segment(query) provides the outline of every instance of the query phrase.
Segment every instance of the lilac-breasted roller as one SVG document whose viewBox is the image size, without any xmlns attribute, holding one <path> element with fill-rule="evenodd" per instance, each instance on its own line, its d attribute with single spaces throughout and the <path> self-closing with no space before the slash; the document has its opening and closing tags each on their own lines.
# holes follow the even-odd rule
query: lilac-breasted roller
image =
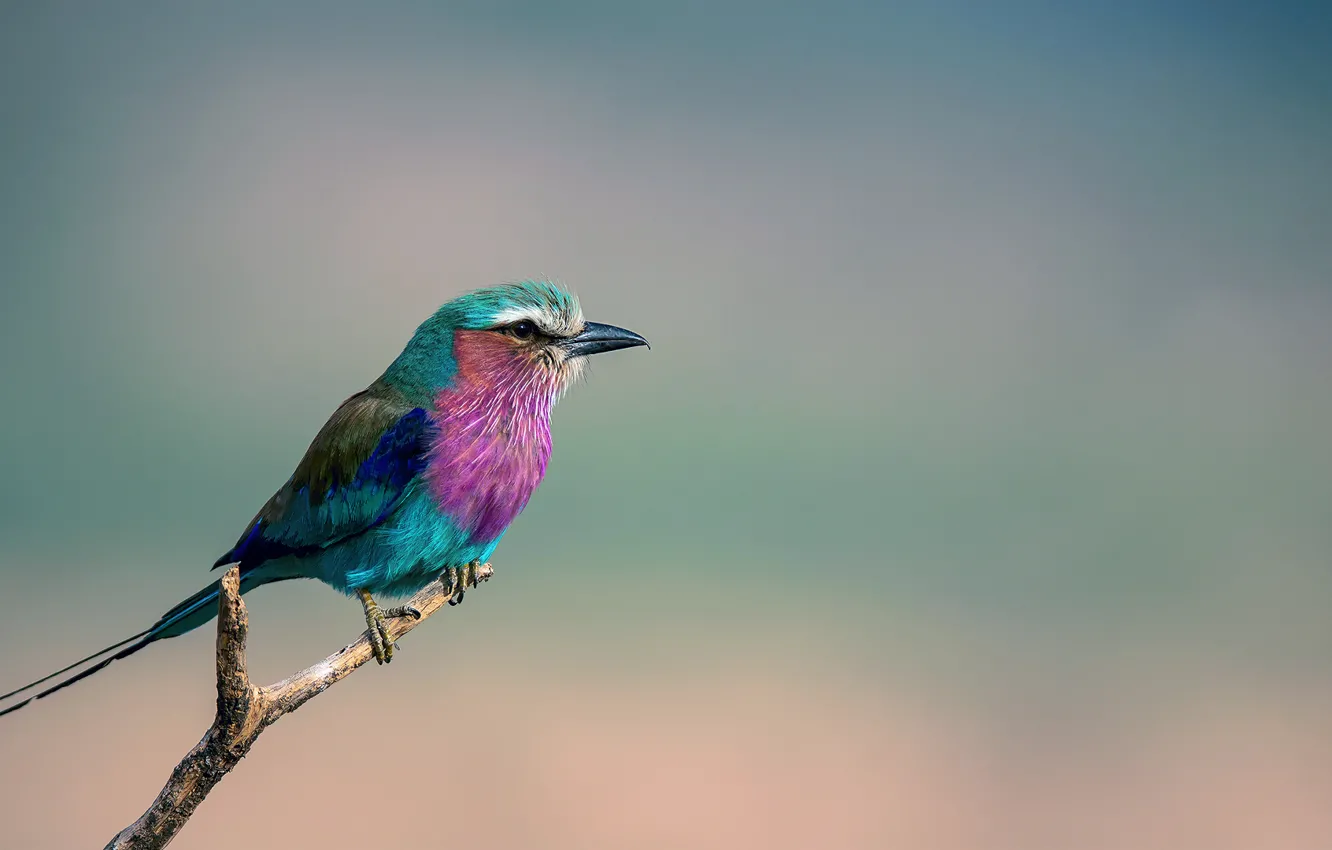
<svg viewBox="0 0 1332 850">
<path fill-rule="evenodd" d="M 585 356 L 648 344 L 640 335 L 614 326 L 585 321 L 576 298 L 551 282 L 531 281 L 477 290 L 446 303 L 419 327 L 403 351 L 374 383 L 341 404 L 316 436 L 292 475 L 256 514 L 234 546 L 213 567 L 239 564 L 242 594 L 266 583 L 312 577 L 361 600 L 377 661 L 390 662 L 394 650 L 385 630 L 385 618 L 419 615 L 407 607 L 381 611 L 373 596 L 411 594 L 440 576 L 454 587 L 475 565 L 486 561 L 542 480 L 552 447 L 549 419 L 554 403 L 581 373 Z M 167 611 L 152 627 L 0 698 L 8 699 L 93 661 L 91 666 L 6 709 L 6 714 L 79 680 L 159 640 L 184 634 L 217 616 L 218 581 Z"/>
</svg>

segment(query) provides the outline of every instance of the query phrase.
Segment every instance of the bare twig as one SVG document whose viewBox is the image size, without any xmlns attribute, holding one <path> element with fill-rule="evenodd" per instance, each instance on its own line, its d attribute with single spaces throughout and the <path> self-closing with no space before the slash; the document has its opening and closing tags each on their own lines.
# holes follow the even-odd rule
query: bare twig
<svg viewBox="0 0 1332 850">
<path fill-rule="evenodd" d="M 216 650 L 217 682 L 217 712 L 212 726 L 197 745 L 176 766 L 163 790 L 144 814 L 110 841 L 105 850 L 156 850 L 167 846 L 215 785 L 238 764 L 264 729 L 354 671 L 373 657 L 373 650 L 367 635 L 320 662 L 272 686 L 260 687 L 250 683 L 245 658 L 248 623 L 246 608 L 239 594 L 239 569 L 233 566 L 221 580 Z M 450 601 L 452 594 L 437 580 L 416 594 L 408 604 L 422 614 L 418 620 L 407 617 L 391 619 L 386 625 L 393 641 L 400 638 Z M 475 581 L 485 581 L 494 574 L 489 564 L 476 567 Z"/>
</svg>

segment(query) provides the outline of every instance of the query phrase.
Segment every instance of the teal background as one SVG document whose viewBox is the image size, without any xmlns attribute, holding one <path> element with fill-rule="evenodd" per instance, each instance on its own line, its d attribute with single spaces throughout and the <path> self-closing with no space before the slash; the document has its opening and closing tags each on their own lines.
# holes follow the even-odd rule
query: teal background
<svg viewBox="0 0 1332 850">
<path fill-rule="evenodd" d="M 1316 4 L 1143 3 L 583 4 L 52 4 L 6 7 L 0 39 L 0 567 L 0 682 L 18 684 L 144 626 L 208 580 L 207 567 L 288 473 L 332 408 L 374 378 L 435 306 L 468 288 L 545 274 L 576 290 L 589 317 L 640 331 L 654 347 L 601 358 L 555 413 L 555 454 L 543 488 L 495 554 L 496 580 L 406 640 L 392 668 L 363 671 L 273 730 L 203 806 L 176 847 L 363 846 L 375 842 L 486 848 L 1305 848 L 1332 845 L 1332 283 L 1332 22 Z M 14 848 L 97 846 L 140 813 L 212 716 L 209 632 L 158 646 L 51 700 L 0 721 L 0 818 Z M 268 588 L 251 596 L 253 674 L 273 681 L 347 643 L 361 621 L 356 605 L 314 584 Z"/>
</svg>

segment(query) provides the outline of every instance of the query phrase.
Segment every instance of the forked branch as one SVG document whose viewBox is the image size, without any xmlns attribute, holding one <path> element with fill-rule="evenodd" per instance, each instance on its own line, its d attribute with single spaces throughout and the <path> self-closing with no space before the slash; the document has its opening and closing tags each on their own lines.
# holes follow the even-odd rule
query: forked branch
<svg viewBox="0 0 1332 850">
<path fill-rule="evenodd" d="M 176 766 L 163 790 L 144 814 L 110 841 L 105 850 L 156 850 L 169 844 L 214 786 L 244 757 L 263 730 L 375 657 L 367 635 L 320 662 L 272 686 L 260 687 L 249 682 L 245 654 L 248 629 L 247 611 L 239 593 L 239 569 L 233 566 L 221 580 L 216 650 L 217 684 L 217 705 L 215 721 L 199 743 Z M 395 641 L 451 601 L 452 593 L 437 579 L 417 594 L 407 603 L 421 613 L 421 618 L 395 618 L 386 623 L 390 635 Z M 476 567 L 475 582 L 488 580 L 494 573 L 489 564 Z"/>
</svg>

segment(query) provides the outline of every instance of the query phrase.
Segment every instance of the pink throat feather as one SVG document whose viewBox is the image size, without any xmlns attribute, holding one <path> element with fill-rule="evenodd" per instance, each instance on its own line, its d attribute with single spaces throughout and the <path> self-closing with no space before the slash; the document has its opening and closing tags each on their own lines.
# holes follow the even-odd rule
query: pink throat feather
<svg viewBox="0 0 1332 850">
<path fill-rule="evenodd" d="M 454 354 L 458 367 L 452 385 L 437 394 L 432 414 L 440 432 L 431 448 L 424 476 L 437 505 L 474 544 L 496 540 L 524 508 L 544 476 L 552 445 L 549 424 L 550 411 L 562 387 L 560 372 L 491 332 L 461 330 L 455 333 Z"/>
</svg>

